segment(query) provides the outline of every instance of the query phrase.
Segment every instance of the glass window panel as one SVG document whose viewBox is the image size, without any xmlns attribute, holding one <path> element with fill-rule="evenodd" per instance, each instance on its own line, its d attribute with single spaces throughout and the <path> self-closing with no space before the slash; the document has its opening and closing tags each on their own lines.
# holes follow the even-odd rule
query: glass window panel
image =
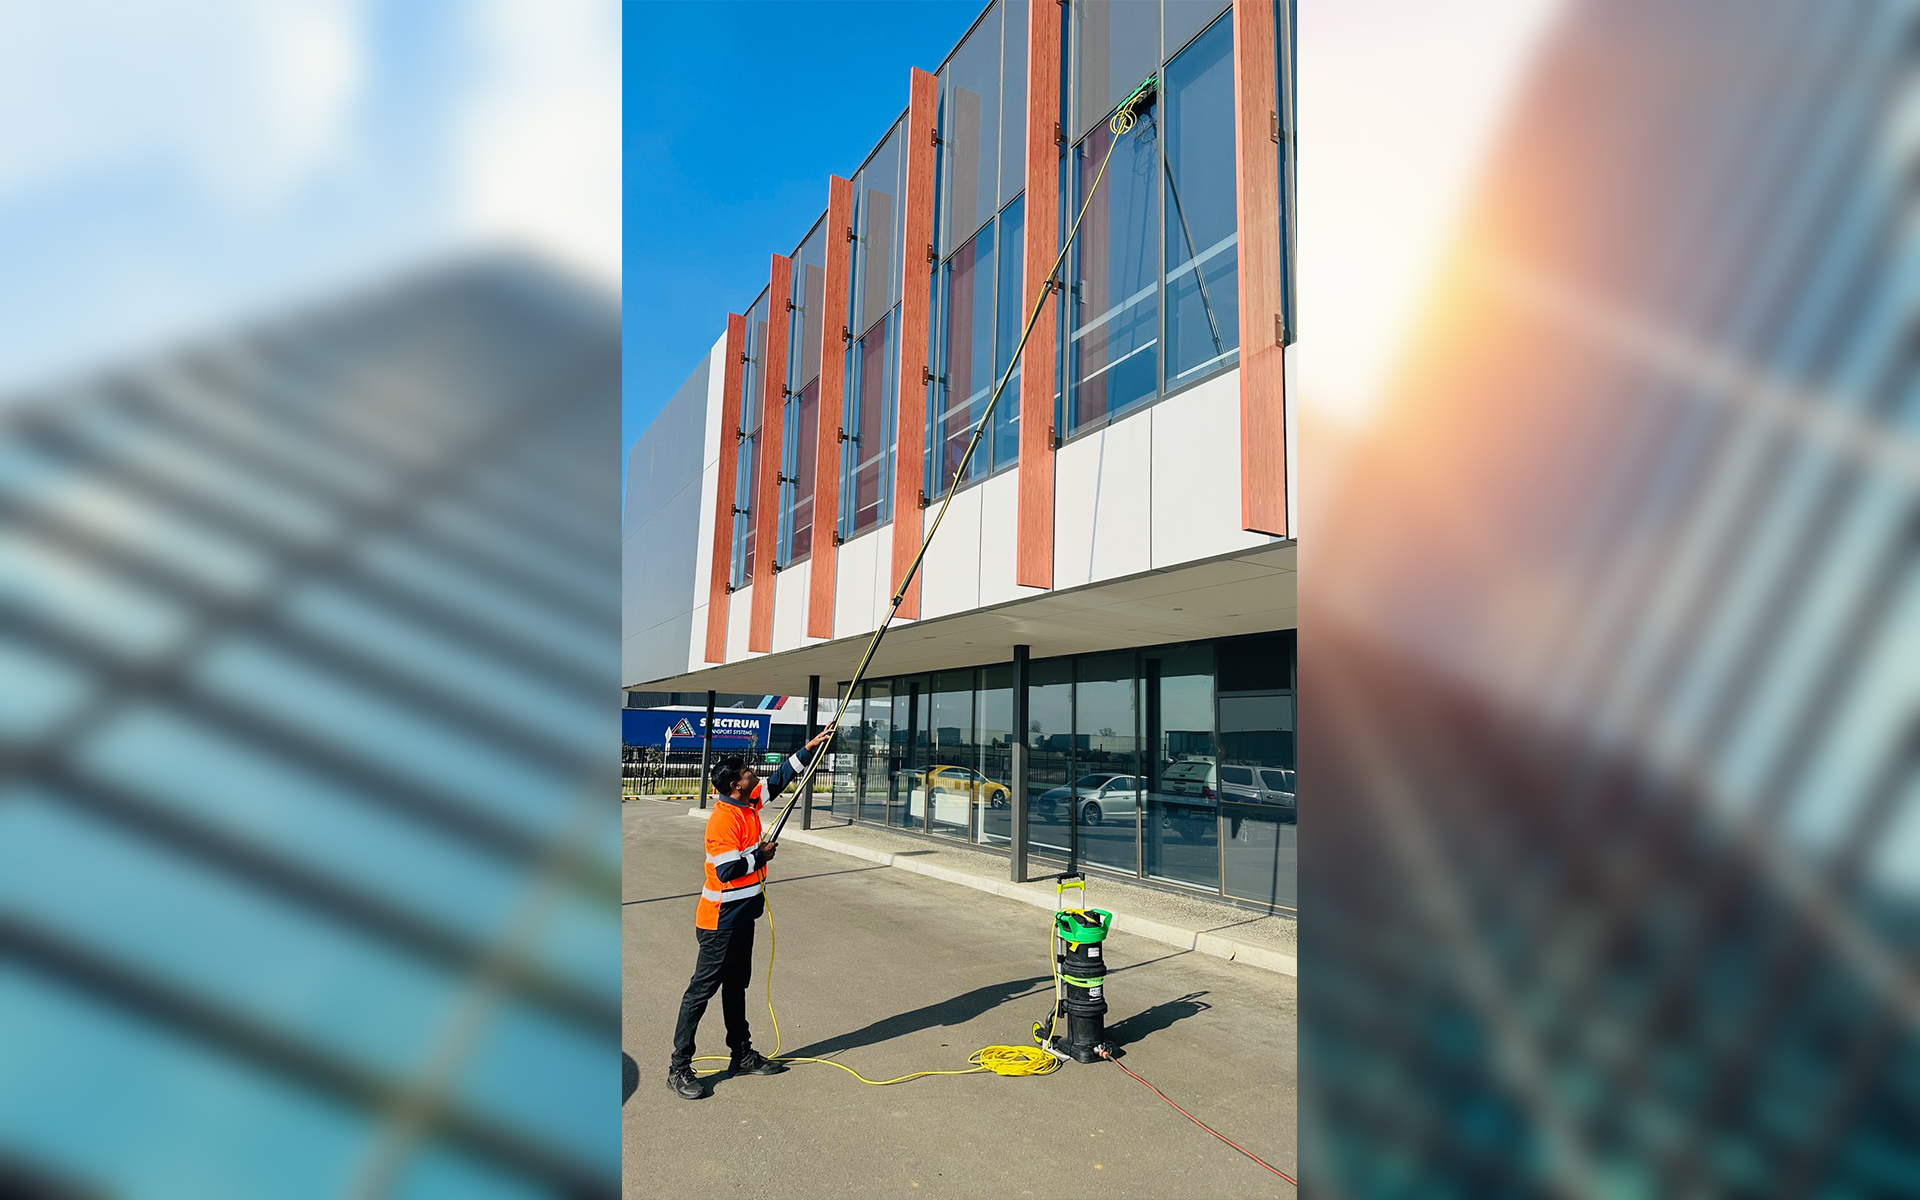
<svg viewBox="0 0 1920 1200">
<path fill-rule="evenodd" d="M 820 337 L 819 316 L 823 310 L 825 275 L 825 249 L 827 232 L 823 218 L 807 238 L 795 256 L 792 273 L 790 301 L 794 306 L 789 344 L 789 385 L 797 390 L 820 373 Z"/>
<path fill-rule="evenodd" d="M 1165 219 L 1167 388 L 1174 388 L 1232 364 L 1238 357 L 1237 221 L 1235 179 L 1234 100 L 1231 18 L 1219 19 L 1166 69 Z"/>
<path fill-rule="evenodd" d="M 1009 205 L 998 222 L 998 261 L 994 377 L 996 382 L 1008 371 L 1028 319 L 1033 298 L 1024 294 L 1024 196 Z M 1021 369 L 1015 367 L 1003 390 L 994 411 L 991 450 L 991 469 L 997 470 L 1018 461 Z"/>
<path fill-rule="evenodd" d="M 1069 854 L 1074 826 L 1068 823 L 1068 785 L 1073 776 L 1075 738 L 1073 732 L 1071 659 L 1031 662 L 1029 669 L 1028 708 L 1028 835 L 1030 856 L 1065 862 Z"/>
<path fill-rule="evenodd" d="M 900 230 L 903 213 L 899 198 L 900 148 L 904 138 L 904 116 L 887 136 L 871 160 L 862 169 L 856 191 L 859 270 L 853 329 L 868 329 L 897 303 L 901 276 Z"/>
<path fill-rule="evenodd" d="M 789 564 L 810 556 L 815 487 L 819 402 L 819 381 L 817 376 L 804 386 L 798 395 L 789 399 L 787 405 L 789 418 L 784 439 L 787 465 L 783 473 L 789 478 L 782 488 L 783 504 L 783 536 L 787 548 L 783 561 Z"/>
<path fill-rule="evenodd" d="M 1292 681 L 1293 637 L 1286 633 L 1222 642 L 1218 709 L 1221 757 L 1222 847 L 1227 894 L 1291 911 L 1297 904 L 1297 834 L 1293 789 L 1267 787 L 1268 768 L 1291 774 L 1295 764 L 1295 714 Z"/>
<path fill-rule="evenodd" d="M 859 788 L 861 750 L 864 743 L 864 709 L 863 690 L 854 693 L 844 705 L 835 735 L 828 749 L 829 757 L 824 767 L 831 780 L 831 796 L 828 800 L 830 817 L 839 821 L 856 814 Z M 841 681 L 834 692 L 836 696 L 848 695 L 847 681 Z"/>
<path fill-rule="evenodd" d="M 1138 833 L 1144 791 L 1138 779 L 1135 666 L 1132 652 L 1085 657 L 1078 660 L 1075 702 L 1075 796 L 1081 861 L 1133 873 L 1138 871 Z"/>
<path fill-rule="evenodd" d="M 890 758 L 891 785 L 889 792 L 887 824 L 905 828 L 923 829 L 926 821 L 924 778 L 925 754 L 928 726 L 928 684 L 925 676 L 894 680 L 892 734 L 892 754 Z"/>
<path fill-rule="evenodd" d="M 1164 45 L 1167 55 L 1175 55 L 1202 29 L 1230 6 L 1224 0 L 1164 0 Z"/>
<path fill-rule="evenodd" d="M 892 777 L 893 735 L 893 707 L 891 701 L 892 681 L 877 681 L 864 685 L 864 707 L 861 744 L 860 781 L 857 813 L 863 821 L 885 822 L 887 799 Z"/>
<path fill-rule="evenodd" d="M 994 281 L 994 227 L 990 224 L 949 258 L 942 271 L 946 342 L 942 349 L 943 371 L 934 388 L 935 405 L 930 410 L 931 435 L 926 446 L 929 461 L 939 463 L 929 482 L 929 496 L 945 490 L 955 478 L 993 383 Z M 967 480 L 978 479 L 989 468 L 990 450 L 977 449 L 967 468 Z"/>
<path fill-rule="evenodd" d="M 1219 887 L 1218 755 L 1214 730 L 1215 714 L 1214 659 L 1211 644 L 1145 651 L 1143 658 L 1143 680 L 1145 741 L 1142 768 L 1148 801 L 1143 828 L 1143 872 L 1150 878 L 1175 881 L 1213 890 Z"/>
<path fill-rule="evenodd" d="M 999 204 L 1003 204 L 1024 189 L 1026 117 L 1027 49 L 1029 14 L 1028 0 L 1007 0 L 1005 7 L 1001 101 L 1001 139 Z"/>
<path fill-rule="evenodd" d="M 1074 4 L 1075 124 L 1078 135 L 1101 123 L 1135 87 L 1157 71 L 1161 61 L 1159 4 L 1153 0 L 1079 0 Z"/>
<path fill-rule="evenodd" d="M 998 785 L 998 789 L 983 786 L 984 799 L 979 810 L 976 827 L 976 839 L 984 844 L 1004 846 L 1010 844 L 1010 798 L 1012 786 L 1012 759 L 1013 667 L 1009 664 L 983 668 L 976 708 L 976 739 L 979 755 L 976 768 L 987 783 Z"/>
<path fill-rule="evenodd" d="M 740 430 L 745 436 L 741 438 L 737 463 L 731 581 L 735 588 L 744 586 L 752 577 L 754 566 L 755 534 L 751 511 L 757 494 L 758 438 L 762 405 L 763 353 L 767 338 L 768 296 L 764 291 L 747 313 L 745 357 L 741 377 Z"/>
<path fill-rule="evenodd" d="M 969 237 L 998 210 L 999 125 L 1001 10 L 996 2 L 942 69 L 941 147 L 947 234 L 942 244 L 949 247 Z"/>
<path fill-rule="evenodd" d="M 1120 138 L 1102 183 L 1088 208 L 1074 246 L 1067 357 L 1069 433 L 1091 427 L 1158 394 L 1158 344 L 1159 174 L 1157 105 L 1142 111 L 1135 127 Z M 1103 123 L 1075 150 L 1075 213 L 1085 201 L 1114 135 Z"/>
<path fill-rule="evenodd" d="M 896 385 L 891 341 L 894 322 L 890 317 L 876 324 L 856 345 L 852 356 L 853 374 L 845 419 L 849 439 L 843 450 L 847 484 L 842 506 L 847 532 L 844 536 L 853 536 L 882 522 L 887 516 L 890 456 Z"/>
<path fill-rule="evenodd" d="M 1262 692 L 1289 689 L 1292 685 L 1292 651 L 1295 639 L 1291 630 L 1277 633 L 1234 638 L 1221 643 L 1220 685 L 1221 692 Z"/>
<path fill-rule="evenodd" d="M 930 832 L 961 838 L 974 838 L 980 814 L 997 792 L 974 768 L 978 758 L 974 727 L 974 670 L 935 673 L 927 709 L 924 787 Z"/>
</svg>

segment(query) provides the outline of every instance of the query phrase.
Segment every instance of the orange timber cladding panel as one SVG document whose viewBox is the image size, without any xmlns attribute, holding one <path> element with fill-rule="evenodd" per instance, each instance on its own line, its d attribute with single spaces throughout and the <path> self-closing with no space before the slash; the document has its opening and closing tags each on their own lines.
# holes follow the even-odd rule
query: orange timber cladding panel
<svg viewBox="0 0 1920 1200">
<path fill-rule="evenodd" d="M 1049 299 L 1034 327 L 1022 357 L 1016 539 L 1016 583 L 1050 589 L 1054 554 L 1054 472 L 1053 429 L 1057 305 Z M 1025 182 L 1026 201 L 1023 304 L 1032 303 L 1058 252 L 1058 170 L 1061 151 L 1055 140 L 1060 96 L 1061 18 L 1057 6 L 1037 0 L 1028 7 L 1028 83 Z"/>
<path fill-rule="evenodd" d="M 765 346 L 761 348 L 762 408 L 757 455 L 757 484 L 752 516 L 756 540 L 756 568 L 749 624 L 748 649 L 753 652 L 771 651 L 777 573 L 780 477 L 783 471 L 782 443 L 784 423 L 784 401 L 787 387 L 792 259 L 772 254 L 768 298 L 768 332 Z"/>
<path fill-rule="evenodd" d="M 935 181 L 935 123 L 938 81 L 932 74 L 916 68 L 911 71 L 904 192 L 903 273 L 901 300 L 896 472 L 894 489 L 891 586 L 895 595 L 921 547 L 924 514 L 919 504 L 924 467 L 926 373 L 930 318 L 931 256 Z M 916 618 L 919 611 L 919 580 L 917 574 L 898 610 L 900 616 Z"/>
<path fill-rule="evenodd" d="M 1278 320 L 1282 311 L 1278 157 L 1280 149 L 1272 135 L 1278 93 L 1275 71 L 1275 28 L 1270 4 L 1235 4 L 1233 11 L 1237 191 L 1236 198 L 1240 249 L 1241 439 L 1241 480 L 1243 529 L 1287 537 L 1284 371 Z"/>
<path fill-rule="evenodd" d="M 832 638 L 838 553 L 835 541 L 838 517 L 842 412 L 846 346 L 842 333 L 848 322 L 851 208 L 852 202 L 851 181 L 831 175 L 829 185 L 823 310 L 819 320 L 820 398 L 813 514 L 812 561 L 806 631 L 809 637 Z"/>
<path fill-rule="evenodd" d="M 745 344 L 746 318 L 739 314 L 728 314 L 723 365 L 723 388 L 711 566 L 711 576 L 704 659 L 707 663 L 722 663 L 726 660 L 732 518 L 738 459 L 738 440 L 734 435 L 741 422 L 742 357 Z"/>
</svg>

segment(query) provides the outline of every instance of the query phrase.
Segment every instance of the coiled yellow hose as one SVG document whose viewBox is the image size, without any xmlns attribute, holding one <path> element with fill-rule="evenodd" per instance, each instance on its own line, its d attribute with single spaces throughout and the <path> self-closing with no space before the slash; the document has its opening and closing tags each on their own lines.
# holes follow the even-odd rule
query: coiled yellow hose
<svg viewBox="0 0 1920 1200">
<path fill-rule="evenodd" d="M 1061 1061 L 1038 1046 L 997 1045 L 984 1047 L 969 1056 L 968 1061 L 974 1065 L 966 1069 L 918 1071 L 887 1080 L 871 1080 L 845 1064 L 826 1058 L 802 1056 L 784 1056 L 782 1037 L 771 996 L 773 966 L 777 948 L 777 937 L 769 901 L 766 906 L 769 932 L 769 960 L 766 975 L 766 1006 L 776 1034 L 776 1051 L 770 1058 L 774 1061 L 790 1063 L 816 1063 L 833 1066 L 848 1073 L 865 1085 L 884 1086 L 933 1075 L 960 1075 L 989 1071 L 1002 1076 L 1043 1075 L 1058 1068 Z M 731 1061 L 726 1055 L 700 1055 L 694 1061 Z M 703 1075 L 722 1073 L 727 1067 L 696 1072 Z M 1051 928 L 1049 934 L 1049 954 L 1052 958 Z"/>
</svg>

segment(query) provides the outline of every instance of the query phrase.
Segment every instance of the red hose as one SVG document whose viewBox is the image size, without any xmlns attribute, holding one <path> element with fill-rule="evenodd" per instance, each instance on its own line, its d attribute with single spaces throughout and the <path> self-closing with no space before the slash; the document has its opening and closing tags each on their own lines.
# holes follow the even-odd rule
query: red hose
<svg viewBox="0 0 1920 1200">
<path fill-rule="evenodd" d="M 1155 1086 L 1112 1057 L 1105 1048 L 1100 1048 L 1100 1055 L 1146 1086 L 1190 1121 L 1288 1183 L 1298 1187 L 1297 1181 L 1272 1166 L 1256 1155 L 1252 1153 L 1197 1119 L 1170 1099 Z"/>
</svg>

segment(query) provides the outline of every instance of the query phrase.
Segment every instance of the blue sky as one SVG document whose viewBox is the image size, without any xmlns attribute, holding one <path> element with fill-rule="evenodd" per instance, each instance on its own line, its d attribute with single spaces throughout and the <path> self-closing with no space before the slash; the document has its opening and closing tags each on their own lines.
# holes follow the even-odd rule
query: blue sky
<svg viewBox="0 0 1920 1200">
<path fill-rule="evenodd" d="M 606 0 L 141 0 L 66 0 L 59 4 L 0 4 L 0 345 L 0 405 L 46 385 L 364 285 L 406 268 L 504 242 L 536 250 L 609 291 L 619 284 L 619 8 Z"/>
<path fill-rule="evenodd" d="M 743 311 L 767 281 L 770 255 L 791 253 L 825 207 L 828 175 L 850 176 L 907 104 L 909 67 L 935 68 L 986 6 L 986 0 L 900 0 L 885 2 L 637 0 L 626 5 L 624 24 L 624 444 L 630 446 L 724 330 L 726 313 Z"/>
</svg>

